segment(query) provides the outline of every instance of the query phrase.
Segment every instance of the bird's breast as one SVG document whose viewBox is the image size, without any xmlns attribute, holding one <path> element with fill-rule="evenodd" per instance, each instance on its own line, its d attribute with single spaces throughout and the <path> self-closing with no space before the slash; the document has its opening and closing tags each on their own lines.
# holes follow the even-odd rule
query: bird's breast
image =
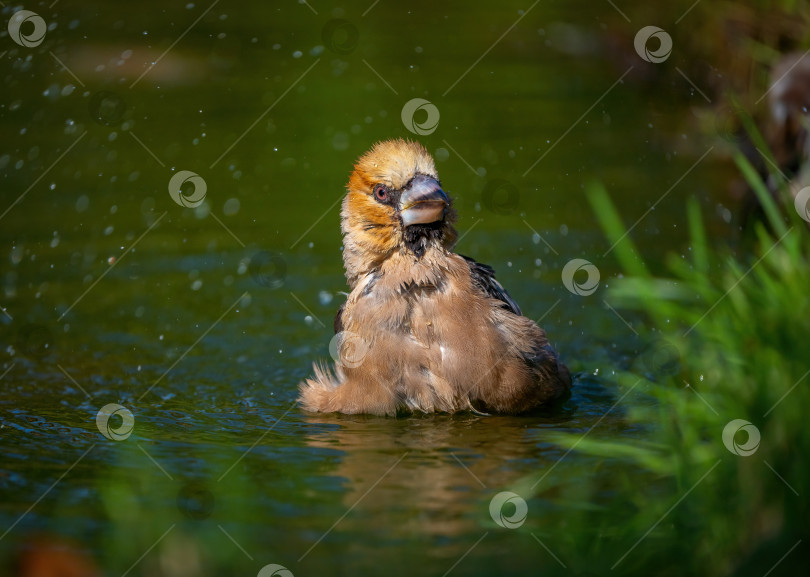
<svg viewBox="0 0 810 577">
<path fill-rule="evenodd" d="M 490 317 L 491 308 L 484 299 L 461 286 L 451 278 L 433 278 L 428 282 L 403 282 L 379 276 L 364 286 L 358 285 L 349 297 L 343 314 L 344 328 L 360 335 L 368 344 L 367 369 L 373 368 L 394 377 L 410 374 L 414 367 L 419 369 L 417 378 L 424 380 L 425 373 L 459 381 L 478 378 L 482 372 L 486 372 L 499 354 L 501 339 Z"/>
</svg>

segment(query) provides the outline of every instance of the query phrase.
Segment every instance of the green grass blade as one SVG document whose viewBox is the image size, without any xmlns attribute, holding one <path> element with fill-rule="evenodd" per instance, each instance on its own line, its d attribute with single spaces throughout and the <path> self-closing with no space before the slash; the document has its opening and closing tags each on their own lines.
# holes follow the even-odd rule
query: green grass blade
<svg viewBox="0 0 810 577">
<path fill-rule="evenodd" d="M 617 259 L 624 270 L 630 275 L 644 277 L 650 276 L 636 248 L 629 237 L 629 232 L 624 225 L 607 192 L 601 183 L 592 182 L 586 188 L 586 195 L 612 247 Z"/>
<path fill-rule="evenodd" d="M 780 236 L 788 229 L 777 205 L 761 178 L 749 161 L 738 149 L 733 156 L 735 162 L 739 168 L 745 179 L 756 195 L 764 210 L 768 221 L 778 236 Z"/>
</svg>

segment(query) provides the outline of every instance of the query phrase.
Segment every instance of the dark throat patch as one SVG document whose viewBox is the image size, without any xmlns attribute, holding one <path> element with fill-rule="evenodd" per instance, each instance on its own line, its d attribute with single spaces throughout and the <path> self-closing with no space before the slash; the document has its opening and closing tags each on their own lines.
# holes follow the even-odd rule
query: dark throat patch
<svg viewBox="0 0 810 577">
<path fill-rule="evenodd" d="M 418 257 L 416 258 L 421 258 L 432 240 L 442 241 L 444 234 L 444 228 L 445 224 L 443 220 L 427 224 L 414 224 L 405 228 L 403 234 L 406 247 Z"/>
</svg>

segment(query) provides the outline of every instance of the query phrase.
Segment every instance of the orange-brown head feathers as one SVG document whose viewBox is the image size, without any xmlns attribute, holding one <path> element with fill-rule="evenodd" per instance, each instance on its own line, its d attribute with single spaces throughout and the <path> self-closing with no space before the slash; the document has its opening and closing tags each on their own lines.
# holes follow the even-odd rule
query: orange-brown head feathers
<svg viewBox="0 0 810 577">
<path fill-rule="evenodd" d="M 431 245 L 451 248 L 457 236 L 452 224 L 455 219 L 450 200 L 441 187 L 432 157 L 420 143 L 397 139 L 377 143 L 357 161 L 347 186 L 348 192 L 344 200 L 341 214 L 344 239 L 344 261 L 349 284 L 353 285 L 359 276 L 375 268 L 394 251 L 409 251 L 418 260 Z"/>
</svg>

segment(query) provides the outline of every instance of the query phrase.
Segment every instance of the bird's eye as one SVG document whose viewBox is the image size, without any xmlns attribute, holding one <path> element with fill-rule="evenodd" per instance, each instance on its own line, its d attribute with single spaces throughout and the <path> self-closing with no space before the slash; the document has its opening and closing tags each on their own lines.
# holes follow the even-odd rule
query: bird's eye
<svg viewBox="0 0 810 577">
<path fill-rule="evenodd" d="M 375 198 L 381 201 L 387 200 L 388 196 L 388 191 L 385 186 L 381 184 L 376 184 L 373 190 Z"/>
</svg>

